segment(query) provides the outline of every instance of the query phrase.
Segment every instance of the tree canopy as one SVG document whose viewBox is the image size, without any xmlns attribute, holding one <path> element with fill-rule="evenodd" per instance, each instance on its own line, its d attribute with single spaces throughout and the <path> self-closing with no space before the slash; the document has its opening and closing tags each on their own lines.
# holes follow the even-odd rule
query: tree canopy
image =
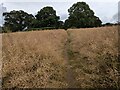
<svg viewBox="0 0 120 90">
<path fill-rule="evenodd" d="M 65 21 L 65 27 L 69 27 L 67 28 L 74 27 L 79 28 L 94 27 L 101 26 L 101 22 L 102 23 L 100 19 L 96 16 L 94 14 L 93 10 L 90 9 L 89 5 L 84 2 L 78 2 L 74 4 L 73 3 L 72 7 L 71 7 L 68 9 L 69 15 L 68 19 Z"/>
<path fill-rule="evenodd" d="M 100 17 L 95 16 L 94 11 L 90 9 L 89 5 L 84 2 L 78 2 L 74 4 L 68 9 L 69 15 L 68 19 L 65 20 L 65 22 L 61 21 L 60 22 L 60 17 L 56 15 L 56 10 L 52 9 L 54 8 L 49 6 L 43 7 L 40 11 L 39 10 L 35 16 L 31 15 L 33 14 L 28 14 L 28 13 L 21 10 L 17 11 L 14 10 L 10 12 L 4 13 L 3 15 L 5 18 L 4 28 L 6 28 L 13 32 L 20 31 L 29 30 L 31 28 L 35 30 L 36 29 L 47 29 L 45 28 L 50 29 L 48 28 L 52 29 L 65 28 L 63 29 L 74 28 L 82 28 L 97 27 L 101 26 L 102 22 L 99 18 Z"/>
<path fill-rule="evenodd" d="M 39 25 L 37 26 L 42 27 L 56 27 L 59 21 L 60 17 L 56 15 L 56 11 L 51 7 L 47 6 L 48 7 L 45 7 L 39 11 L 38 12 L 36 16 L 35 16 L 37 20 L 39 23 Z"/>
<path fill-rule="evenodd" d="M 20 31 L 30 28 L 32 24 L 33 19 L 34 21 L 34 16 L 31 14 L 29 14 L 21 10 L 19 11 L 12 10 L 14 11 L 12 11 L 8 13 L 8 12 L 3 14 L 4 17 L 5 15 L 5 21 L 4 26 L 7 27 L 14 32 L 19 31 Z"/>
</svg>

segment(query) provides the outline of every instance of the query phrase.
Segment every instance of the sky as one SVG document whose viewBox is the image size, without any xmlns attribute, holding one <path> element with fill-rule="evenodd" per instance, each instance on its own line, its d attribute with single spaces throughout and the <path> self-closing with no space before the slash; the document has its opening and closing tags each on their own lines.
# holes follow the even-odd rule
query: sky
<svg viewBox="0 0 120 90">
<path fill-rule="evenodd" d="M 64 21 L 64 20 L 68 18 L 69 14 L 68 15 L 68 10 L 73 4 L 79 2 L 77 1 L 82 1 L 86 2 L 95 13 L 95 15 L 99 17 L 102 21 L 104 23 L 111 22 L 115 22 L 119 19 L 117 19 L 118 8 L 118 4 L 119 0 L 0 0 L 0 3 L 3 3 L 4 8 L 3 11 L 9 11 L 7 12 L 14 10 L 24 10 L 24 11 L 34 15 L 41 9 L 46 6 L 52 6 L 56 11 L 58 16 L 60 16 L 60 20 Z M 1 13 L 1 8 L 0 10 L 0 15 Z M 0 20 L 0 25 L 1 23 L 1 19 Z M 1 17 L 1 14 L 0 16 Z"/>
</svg>

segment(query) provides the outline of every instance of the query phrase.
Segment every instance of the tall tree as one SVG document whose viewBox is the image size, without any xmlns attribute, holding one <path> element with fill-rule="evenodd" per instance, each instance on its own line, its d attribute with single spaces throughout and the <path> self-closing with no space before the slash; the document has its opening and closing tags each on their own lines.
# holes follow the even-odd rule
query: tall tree
<svg viewBox="0 0 120 90">
<path fill-rule="evenodd" d="M 35 19 L 33 15 L 31 14 L 29 14 L 21 10 L 17 11 L 13 10 L 14 11 L 8 12 L 3 14 L 4 17 L 5 15 L 5 20 L 4 27 L 10 28 L 9 29 L 13 32 L 20 31 L 30 28 L 32 24 L 32 21 Z"/>
<path fill-rule="evenodd" d="M 101 26 L 101 22 L 102 23 L 100 19 L 94 15 L 93 9 L 92 11 L 89 6 L 89 5 L 84 2 L 78 2 L 74 4 L 73 3 L 72 7 L 71 7 L 68 9 L 69 15 L 68 19 L 65 21 L 65 27 L 69 28 L 70 27 L 82 28 L 89 27 L 94 27 Z"/>
<path fill-rule="evenodd" d="M 60 18 L 58 18 L 60 17 L 56 15 L 56 11 L 52 8 L 54 7 L 50 7 L 48 6 L 46 7 L 45 7 L 39 11 L 38 12 L 36 16 L 35 15 L 36 18 L 39 22 L 39 27 L 56 27 L 58 23 Z"/>
</svg>

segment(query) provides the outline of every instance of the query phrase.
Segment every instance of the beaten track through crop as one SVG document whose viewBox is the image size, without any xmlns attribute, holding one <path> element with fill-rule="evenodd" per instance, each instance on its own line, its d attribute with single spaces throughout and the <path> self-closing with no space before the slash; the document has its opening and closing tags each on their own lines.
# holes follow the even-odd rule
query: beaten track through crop
<svg viewBox="0 0 120 90">
<path fill-rule="evenodd" d="M 11 33 L 3 34 L 2 37 L 2 59 L 3 57 L 2 64 L 2 87 L 5 88 L 72 88 L 70 87 L 79 88 L 120 88 L 119 85 L 118 81 L 119 77 L 119 71 L 118 66 L 119 64 L 117 56 L 118 56 L 118 31 L 116 26 L 112 26 L 114 27 L 107 27 L 79 29 L 70 29 L 66 31 L 64 30 L 51 30 L 37 31 L 23 32 Z"/>
</svg>

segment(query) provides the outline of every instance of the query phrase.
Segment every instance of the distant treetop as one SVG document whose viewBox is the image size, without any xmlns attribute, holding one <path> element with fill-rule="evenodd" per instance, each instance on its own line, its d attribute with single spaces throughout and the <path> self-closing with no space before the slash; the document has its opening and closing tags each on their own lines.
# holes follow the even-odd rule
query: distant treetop
<svg viewBox="0 0 120 90">
<path fill-rule="evenodd" d="M 101 26 L 102 22 L 96 15 L 95 17 L 93 10 L 90 9 L 89 5 L 84 2 L 78 2 L 74 4 L 73 3 L 72 7 L 71 7 L 68 9 L 69 15 L 68 19 L 65 21 L 65 26 L 69 28 L 71 27 L 82 28 L 94 27 Z"/>
</svg>

